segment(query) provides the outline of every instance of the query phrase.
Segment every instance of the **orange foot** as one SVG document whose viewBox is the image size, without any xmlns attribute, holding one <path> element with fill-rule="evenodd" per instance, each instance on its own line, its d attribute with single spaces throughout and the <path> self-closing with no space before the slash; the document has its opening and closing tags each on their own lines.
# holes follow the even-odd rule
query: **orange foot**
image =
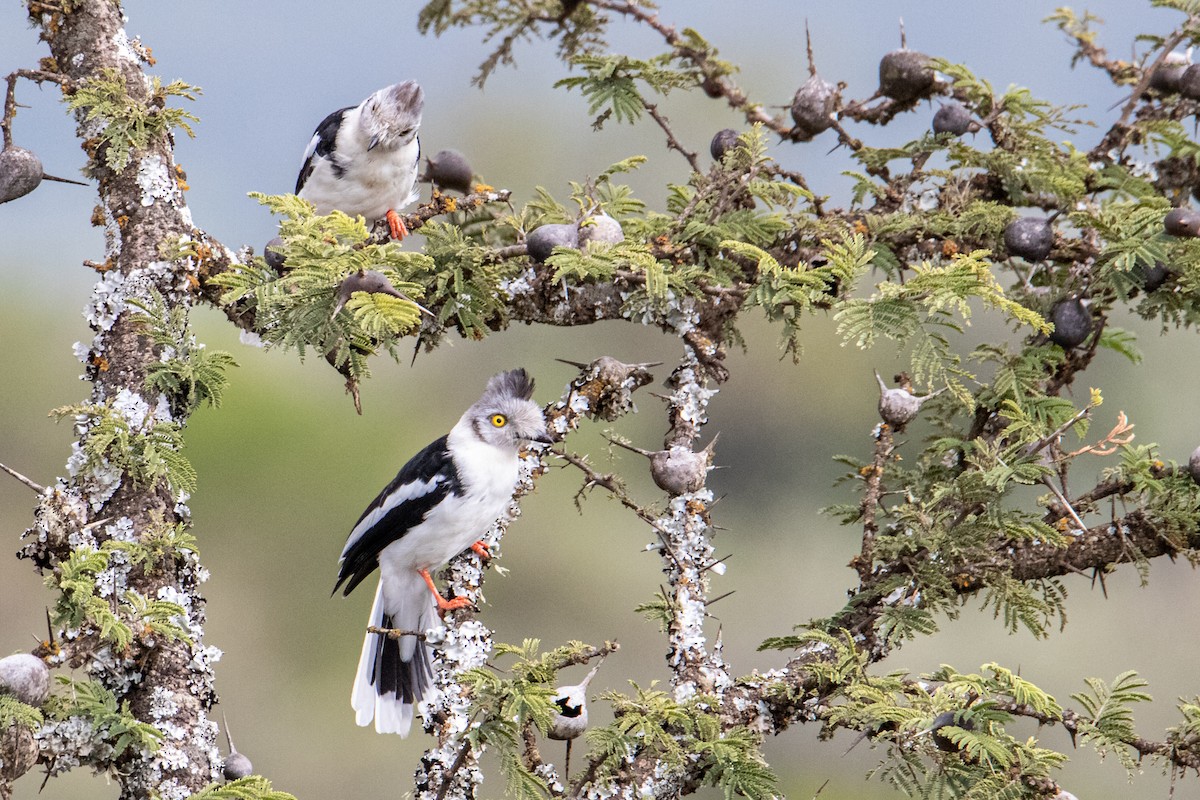
<svg viewBox="0 0 1200 800">
<path fill-rule="evenodd" d="M 403 220 L 397 212 L 393 209 L 389 209 L 386 214 L 386 219 L 388 223 L 390 233 L 392 238 L 398 241 L 403 240 L 409 233 L 409 232 Z"/>
<path fill-rule="evenodd" d="M 482 559 L 486 561 L 490 560 L 492 556 L 488 545 L 481 541 L 477 541 L 471 545 L 470 549 L 478 555 Z"/>
<path fill-rule="evenodd" d="M 436 600 L 437 607 L 439 614 L 443 616 L 446 612 L 472 606 L 471 600 L 466 597 L 456 597 L 450 600 L 444 599 L 438 591 L 428 570 L 423 569 L 418 571 L 426 583 Z"/>
</svg>

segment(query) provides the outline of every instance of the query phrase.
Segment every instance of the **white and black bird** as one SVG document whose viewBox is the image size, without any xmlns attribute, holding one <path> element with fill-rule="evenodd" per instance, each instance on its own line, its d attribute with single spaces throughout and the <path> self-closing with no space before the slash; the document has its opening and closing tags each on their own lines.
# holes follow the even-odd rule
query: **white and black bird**
<svg viewBox="0 0 1200 800">
<path fill-rule="evenodd" d="M 550 739 L 569 741 L 579 736 L 586 730 L 588 723 L 588 715 L 586 701 L 586 694 L 589 683 L 593 679 L 603 662 L 603 656 L 578 685 L 558 687 L 553 701 L 558 709 L 553 716 L 551 726 L 547 734 Z"/>
<path fill-rule="evenodd" d="M 519 450 L 523 442 L 551 442 L 542 412 L 531 399 L 535 383 L 522 368 L 492 376 L 481 398 L 465 412 L 449 434 L 437 439 L 412 458 L 363 513 L 349 535 L 341 556 L 335 592 L 344 585 L 345 596 L 378 568 L 380 575 L 369 624 L 375 627 L 421 633 L 435 625 L 437 613 L 468 606 L 467 598 L 444 599 L 435 587 L 429 572 L 469 548 L 486 557 L 488 549 L 478 540 L 507 509 L 519 479 Z M 414 709 L 432 680 L 432 666 L 426 642 L 417 635 L 389 636 L 367 632 L 351 696 L 358 726 L 366 726 L 374 719 L 376 732 L 408 735 Z"/>
<path fill-rule="evenodd" d="M 558 687 L 553 701 L 557 707 L 546 735 L 551 739 L 566 741 L 566 748 L 564 768 L 568 780 L 570 773 L 570 758 L 573 740 L 583 734 L 588 725 L 587 694 L 588 686 L 598 671 L 606 656 L 602 656 L 578 685 Z"/>
<path fill-rule="evenodd" d="M 297 195 L 313 203 L 318 214 L 328 214 L 335 210 L 365 217 L 369 223 L 386 217 L 393 238 L 402 239 L 408 232 L 397 212 L 418 198 L 416 187 L 420 154 L 418 134 L 424 102 L 423 89 L 414 81 L 410 80 L 378 90 L 357 106 L 343 108 L 328 115 L 318 126 L 305 152 L 295 191 Z"/>
</svg>

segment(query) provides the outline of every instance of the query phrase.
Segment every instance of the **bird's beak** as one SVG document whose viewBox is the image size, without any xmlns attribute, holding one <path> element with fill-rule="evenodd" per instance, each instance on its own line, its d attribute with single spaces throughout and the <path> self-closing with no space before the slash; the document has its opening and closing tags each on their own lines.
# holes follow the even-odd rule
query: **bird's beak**
<svg viewBox="0 0 1200 800">
<path fill-rule="evenodd" d="M 535 442 L 546 444 L 553 444 L 555 440 L 552 437 L 549 432 L 545 432 L 532 437 L 528 440 Z"/>
<path fill-rule="evenodd" d="M 368 145 L 367 150 L 370 151 L 374 149 L 380 142 L 382 136 L 378 135 L 378 134 L 372 137 Z"/>
</svg>

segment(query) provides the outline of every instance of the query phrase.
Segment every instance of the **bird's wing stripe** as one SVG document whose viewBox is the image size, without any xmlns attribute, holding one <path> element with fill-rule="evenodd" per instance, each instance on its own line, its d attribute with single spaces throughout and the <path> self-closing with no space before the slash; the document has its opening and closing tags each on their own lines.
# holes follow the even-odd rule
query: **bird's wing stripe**
<svg viewBox="0 0 1200 800">
<path fill-rule="evenodd" d="M 448 450 L 448 435 L 431 443 L 404 465 L 394 479 L 366 509 L 351 532 L 341 557 L 341 566 L 335 590 L 346 582 L 343 594 L 348 594 L 378 566 L 378 554 L 386 547 L 424 520 L 429 511 L 449 494 L 461 492 L 460 478 Z"/>
<path fill-rule="evenodd" d="M 436 506 L 450 493 L 446 482 L 438 483 L 436 490 L 395 507 L 382 517 L 377 524 L 366 530 L 354 545 L 343 557 L 335 591 L 342 583 L 347 582 L 343 594 L 347 595 L 364 579 L 376 569 L 380 552 L 389 545 L 402 537 L 410 530 L 423 522 L 432 509 Z"/>
<path fill-rule="evenodd" d="M 315 168 L 316 158 L 328 158 L 333 152 L 337 136 L 346 114 L 352 107 L 347 107 L 329 114 L 318 126 L 304 153 L 302 166 L 296 182 L 295 194 L 300 194 L 301 190 Z"/>
<path fill-rule="evenodd" d="M 371 505 L 350 533 L 341 555 L 345 557 L 367 531 L 374 527 L 397 506 L 425 496 L 436 490 L 438 485 L 446 481 L 446 476 L 438 475 L 429 480 L 410 483 L 399 486 L 389 493 L 380 496 L 383 502 L 376 502 Z"/>
</svg>

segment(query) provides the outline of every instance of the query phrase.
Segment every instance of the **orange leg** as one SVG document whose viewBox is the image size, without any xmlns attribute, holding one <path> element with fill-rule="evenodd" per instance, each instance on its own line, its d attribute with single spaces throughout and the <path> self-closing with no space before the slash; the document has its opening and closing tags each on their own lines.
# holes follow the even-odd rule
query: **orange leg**
<svg viewBox="0 0 1200 800">
<path fill-rule="evenodd" d="M 418 571 L 435 597 L 439 614 L 443 615 L 448 611 L 455 610 L 470 606 L 472 604 L 469 598 L 465 597 L 456 597 L 450 600 L 445 600 L 437 589 L 428 570 L 422 569 Z"/>
<path fill-rule="evenodd" d="M 486 561 L 490 560 L 492 556 L 488 545 L 481 541 L 477 541 L 471 545 L 470 549 L 478 555 L 482 559 Z"/>
<path fill-rule="evenodd" d="M 386 214 L 386 218 L 389 226 L 389 230 L 392 238 L 399 241 L 406 237 L 409 232 L 403 220 L 395 210 L 389 209 Z"/>
</svg>

